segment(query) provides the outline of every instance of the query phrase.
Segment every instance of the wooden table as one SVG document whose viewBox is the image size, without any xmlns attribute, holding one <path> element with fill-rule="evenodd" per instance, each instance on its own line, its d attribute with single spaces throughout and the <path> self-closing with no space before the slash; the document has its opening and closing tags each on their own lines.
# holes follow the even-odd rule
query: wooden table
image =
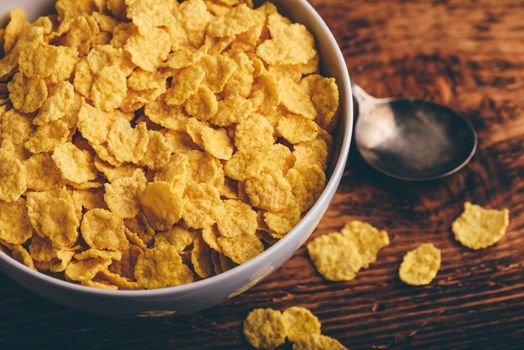
<svg viewBox="0 0 524 350">
<path fill-rule="evenodd" d="M 352 78 L 375 96 L 402 95 L 429 98 L 448 104 L 463 113 L 475 126 L 479 135 L 479 151 L 466 169 L 444 180 L 418 184 L 401 183 L 381 177 L 367 167 L 353 151 L 347 171 L 337 195 L 315 236 L 339 229 L 348 219 L 363 219 L 389 231 L 392 244 L 381 252 L 377 263 L 360 273 L 354 281 L 343 283 L 327 283 L 314 271 L 303 248 L 286 264 L 258 286 L 231 301 L 206 311 L 180 318 L 137 320 L 119 320 L 90 316 L 60 307 L 38 297 L 0 275 L 0 349 L 22 348 L 157 349 L 243 349 L 248 347 L 241 334 L 241 322 L 250 310 L 257 307 L 285 308 L 294 305 L 309 307 L 322 321 L 324 333 L 338 339 L 353 349 L 420 348 L 516 348 L 524 346 L 524 26 L 524 2 L 516 0 L 449 1 L 395 0 L 370 1 L 362 0 L 313 0 L 313 4 L 334 32 L 347 58 Z M 470 251 L 455 242 L 450 232 L 450 223 L 461 211 L 465 199 L 490 207 L 508 207 L 511 211 L 511 223 L 508 234 L 496 245 L 483 251 Z M 443 262 L 436 280 L 429 286 L 415 288 L 403 285 L 396 275 L 403 253 L 422 242 L 432 242 L 442 250 Z"/>
</svg>

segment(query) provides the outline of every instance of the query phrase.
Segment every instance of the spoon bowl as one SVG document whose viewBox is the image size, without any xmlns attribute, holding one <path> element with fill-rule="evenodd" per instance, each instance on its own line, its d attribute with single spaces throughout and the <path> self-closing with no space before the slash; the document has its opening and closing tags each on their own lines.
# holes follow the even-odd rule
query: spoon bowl
<svg viewBox="0 0 524 350">
<path fill-rule="evenodd" d="M 466 165 L 475 153 L 477 145 L 477 136 L 470 122 L 451 108 L 431 101 L 416 99 L 390 98 L 386 99 L 377 99 L 369 95 L 359 87 L 354 84 L 353 91 L 359 106 L 359 115 L 355 129 L 356 145 L 365 161 L 374 168 L 384 174 L 399 179 L 413 181 L 423 181 L 441 178 L 456 172 Z"/>
</svg>

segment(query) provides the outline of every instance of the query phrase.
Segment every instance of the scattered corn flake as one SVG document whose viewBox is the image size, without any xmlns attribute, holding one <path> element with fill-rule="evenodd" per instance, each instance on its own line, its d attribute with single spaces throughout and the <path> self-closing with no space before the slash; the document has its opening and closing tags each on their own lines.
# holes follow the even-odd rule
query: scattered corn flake
<svg viewBox="0 0 524 350">
<path fill-rule="evenodd" d="M 31 192 L 27 193 L 27 202 L 28 216 L 34 229 L 40 236 L 49 238 L 54 246 L 58 248 L 63 248 L 72 247 L 76 241 L 78 236 L 79 218 L 74 200 L 66 190 L 57 190 L 41 192 Z"/>
<path fill-rule="evenodd" d="M 259 148 L 271 147 L 275 141 L 274 136 L 274 130 L 273 128 L 266 118 L 259 114 L 255 113 L 248 118 L 240 122 L 235 129 L 235 145 L 237 149 L 244 150 Z"/>
<path fill-rule="evenodd" d="M 139 196 L 145 188 L 147 183 L 146 177 L 141 169 L 136 169 L 131 177 L 123 177 L 116 179 L 110 183 L 105 183 L 105 189 L 104 200 L 110 210 L 122 218 L 132 218 L 139 214 L 140 209 Z"/>
<path fill-rule="evenodd" d="M 133 63 L 144 70 L 152 72 L 160 66 L 160 64 L 166 60 L 170 51 L 171 45 L 170 37 L 165 30 L 158 28 L 150 28 L 141 33 L 136 32 L 127 39 L 124 47 L 127 52 L 131 55 L 131 59 Z"/>
<path fill-rule="evenodd" d="M 336 114 L 339 104 L 339 92 L 338 87 L 334 78 L 326 78 L 316 74 L 308 76 L 301 81 L 300 85 L 311 98 L 312 103 L 315 107 L 317 116 L 316 120 L 319 125 L 324 128 L 332 131 L 336 125 Z"/>
<path fill-rule="evenodd" d="M 220 197 L 219 191 L 211 185 L 206 183 L 197 183 L 191 180 L 187 185 L 185 190 L 184 197 L 185 204 L 182 216 L 186 225 L 191 228 L 200 229 L 214 224 L 219 217 L 224 215 L 224 207 Z"/>
<path fill-rule="evenodd" d="M 407 284 L 415 286 L 426 285 L 430 283 L 436 276 L 441 264 L 441 254 L 440 250 L 430 243 L 425 243 L 410 251 L 405 254 L 399 270 L 399 276 L 401 280 Z"/>
<path fill-rule="evenodd" d="M 27 150 L 34 154 L 48 152 L 52 152 L 54 148 L 66 142 L 69 136 L 70 132 L 67 124 L 61 120 L 57 120 L 37 127 L 29 139 L 24 143 Z"/>
<path fill-rule="evenodd" d="M 124 234 L 124 224 L 122 218 L 116 214 L 104 209 L 97 208 L 89 210 L 84 214 L 81 226 L 81 230 L 82 236 L 89 247 L 101 250 L 112 250 L 117 251 L 125 249 L 128 244 L 127 240 Z"/>
<path fill-rule="evenodd" d="M 295 114 L 291 114 L 279 120 L 278 125 L 276 129 L 280 136 L 284 138 L 292 144 L 298 144 L 298 143 L 310 141 L 316 138 L 318 133 L 318 125 L 314 121 Z"/>
<path fill-rule="evenodd" d="M 138 163 L 143 157 L 147 150 L 147 146 L 149 141 L 148 131 L 144 122 L 139 122 L 134 129 L 129 122 L 123 118 L 119 118 L 114 121 L 109 131 L 107 144 L 110 152 L 119 162 L 127 162 Z"/>
<path fill-rule="evenodd" d="M 175 225 L 174 227 L 167 231 L 157 233 L 154 238 L 155 246 L 162 244 L 170 244 L 176 248 L 177 252 L 181 253 L 182 252 L 195 241 L 196 236 L 194 232 L 188 230 L 180 226 Z"/>
<path fill-rule="evenodd" d="M 149 249 L 139 256 L 135 266 L 135 278 L 141 286 L 147 289 L 153 289 L 174 286 L 193 282 L 194 276 L 188 266 L 182 263 L 182 260 L 175 247 L 166 244 L 150 249 Z"/>
<path fill-rule="evenodd" d="M 11 202 L 17 201 L 27 188 L 27 172 L 23 163 L 8 153 L 0 149 L 0 201 Z"/>
<path fill-rule="evenodd" d="M 224 208 L 224 215 L 219 217 L 217 220 L 217 226 L 221 236 L 228 237 L 234 237 L 244 235 L 254 235 L 257 228 L 257 214 L 249 205 L 237 200 L 226 200 L 223 202 Z"/>
<path fill-rule="evenodd" d="M 337 340 L 333 338 L 324 335 L 316 334 L 312 334 L 302 338 L 298 339 L 293 345 L 293 350 L 346 350 L 348 349 Z"/>
<path fill-rule="evenodd" d="M 55 147 L 52 158 L 56 166 L 58 167 L 62 174 L 63 178 L 71 182 L 81 184 L 95 179 L 97 175 L 93 163 L 93 158 L 90 153 L 77 147 L 72 142 L 68 142 Z"/>
<path fill-rule="evenodd" d="M 242 264 L 252 259 L 264 251 L 264 247 L 262 243 L 256 235 L 239 235 L 241 236 L 229 237 L 218 237 L 217 242 L 221 249 L 223 254 L 237 264 Z"/>
<path fill-rule="evenodd" d="M 456 240 L 465 246 L 471 249 L 483 249 L 493 245 L 503 237 L 509 224 L 509 209 L 498 210 L 481 208 L 483 207 L 467 202 L 464 205 L 464 212 L 452 223 L 452 230 Z"/>
<path fill-rule="evenodd" d="M 368 268 L 370 264 L 375 262 L 379 251 L 390 244 L 388 233 L 386 231 L 380 230 L 367 223 L 356 220 L 354 220 L 347 223 L 342 230 L 341 233 L 346 237 L 353 240 L 358 246 L 360 255 L 362 256 L 364 268 Z"/>
<path fill-rule="evenodd" d="M 363 259 L 359 252 L 358 247 L 353 241 L 348 239 L 338 232 L 334 232 L 316 238 L 306 246 L 310 257 L 319 273 L 328 280 L 337 281 L 348 281 L 354 279 L 357 273 L 363 265 Z"/>
<path fill-rule="evenodd" d="M 156 230 L 164 231 L 170 228 L 181 219 L 184 208 L 184 202 L 182 199 L 181 195 L 174 190 L 169 183 L 161 181 L 157 181 L 148 183 L 144 191 L 139 196 L 141 207 L 149 223 Z"/>
<path fill-rule="evenodd" d="M 244 321 L 243 326 L 243 332 L 245 337 L 251 345 L 257 349 L 274 349 L 284 343 L 287 335 L 287 328 L 282 313 L 272 309 L 253 309 Z"/>
<path fill-rule="evenodd" d="M 16 201 L 12 202 L 4 202 L 0 201 L 0 240 L 16 245 L 23 244 L 32 236 L 32 229 L 27 212 L 26 202 L 22 197 Z"/>
<path fill-rule="evenodd" d="M 293 195 L 291 187 L 284 177 L 281 171 L 274 169 L 273 171 L 267 172 L 262 172 L 258 175 L 245 181 L 245 191 L 252 205 L 258 208 L 274 212 L 279 212 L 287 209 L 294 201 Z"/>
<path fill-rule="evenodd" d="M 43 153 L 39 154 L 36 154 L 24 161 L 27 177 L 27 188 L 36 191 L 45 191 L 62 188 L 65 184 L 60 171 L 52 159 L 50 153 Z"/>
<path fill-rule="evenodd" d="M 37 111 L 44 103 L 48 96 L 48 90 L 44 79 L 40 78 L 28 78 L 19 72 L 14 75 L 12 80 L 8 83 L 9 97 L 15 109 L 21 112 L 30 113 Z"/>
<path fill-rule="evenodd" d="M 294 306 L 286 309 L 283 313 L 283 317 L 287 330 L 287 337 L 291 342 L 295 342 L 301 339 L 307 338 L 310 335 L 316 334 L 320 335 L 321 331 L 321 325 L 317 317 L 307 309 L 302 307 L 298 307 Z"/>
</svg>

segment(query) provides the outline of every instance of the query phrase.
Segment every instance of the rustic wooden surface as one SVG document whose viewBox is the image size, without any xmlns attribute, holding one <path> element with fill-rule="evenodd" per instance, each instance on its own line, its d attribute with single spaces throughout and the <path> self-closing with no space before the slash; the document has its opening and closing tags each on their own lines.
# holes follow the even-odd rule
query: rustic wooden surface
<svg viewBox="0 0 524 350">
<path fill-rule="evenodd" d="M 448 104 L 462 112 L 475 126 L 479 134 L 479 151 L 467 168 L 448 179 L 422 184 L 409 184 L 388 180 L 374 173 L 353 152 L 339 192 L 315 235 L 338 229 L 350 218 L 359 218 L 389 230 L 392 244 L 381 252 L 378 262 L 360 273 L 355 281 L 344 283 L 327 283 L 315 272 L 302 249 L 286 264 L 258 286 L 229 302 L 200 313 L 181 318 L 138 320 L 116 320 L 86 315 L 57 306 L 40 298 L 0 274 L 0 349 L 22 348 L 157 349 L 243 349 L 248 347 L 241 334 L 241 322 L 249 310 L 256 307 L 282 308 L 300 304 L 311 309 L 321 319 L 325 334 L 335 337 L 352 349 L 459 348 L 493 349 L 498 348 L 518 348 L 524 341 L 524 2 L 516 0 L 450 1 L 394 0 L 316 0 L 311 1 L 334 32 L 347 58 L 352 78 L 371 93 L 380 96 L 401 95 L 431 98 Z M 491 207 L 508 207 L 511 211 L 511 223 L 508 234 L 496 245 L 483 251 L 469 251 L 453 241 L 449 228 L 451 222 L 460 212 L 465 199 Z M 396 275 L 403 252 L 422 242 L 434 242 L 442 251 L 444 263 L 436 279 L 430 286 L 416 288 L 403 285 Z"/>
</svg>

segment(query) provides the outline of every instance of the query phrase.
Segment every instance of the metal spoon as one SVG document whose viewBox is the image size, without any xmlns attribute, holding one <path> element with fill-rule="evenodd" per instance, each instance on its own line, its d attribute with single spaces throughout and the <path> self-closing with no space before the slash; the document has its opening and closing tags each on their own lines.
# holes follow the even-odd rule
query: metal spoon
<svg viewBox="0 0 524 350">
<path fill-rule="evenodd" d="M 431 180 L 444 177 L 457 171 L 466 165 L 474 155 L 477 147 L 477 135 L 469 121 L 450 108 L 430 101 L 415 99 L 393 98 L 378 99 L 371 96 L 358 86 L 353 84 L 353 94 L 358 103 L 359 115 L 355 128 L 356 144 L 361 155 L 368 164 L 383 174 L 402 180 L 415 181 Z"/>
</svg>

